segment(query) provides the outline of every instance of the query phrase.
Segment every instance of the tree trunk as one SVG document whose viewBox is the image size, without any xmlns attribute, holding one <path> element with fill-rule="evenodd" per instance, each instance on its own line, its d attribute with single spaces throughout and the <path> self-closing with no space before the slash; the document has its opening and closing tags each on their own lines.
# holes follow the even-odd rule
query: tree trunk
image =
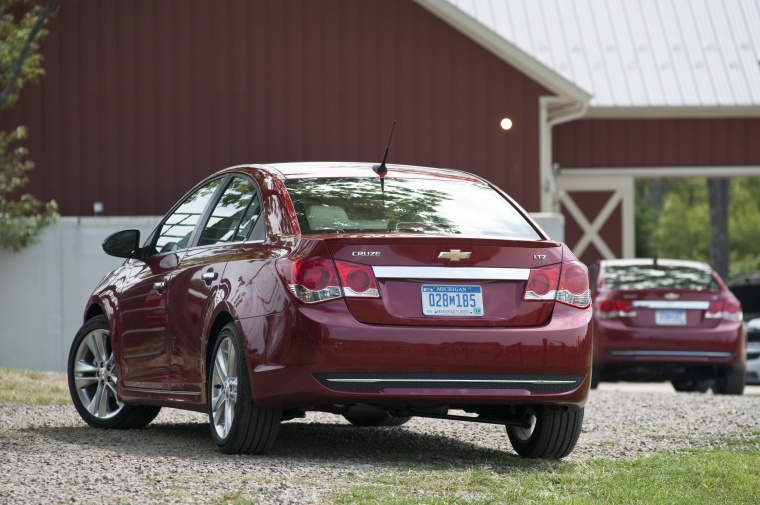
<svg viewBox="0 0 760 505">
<path fill-rule="evenodd" d="M 728 278 L 729 268 L 729 244 L 728 221 L 729 193 L 729 179 L 725 178 L 710 178 L 708 181 L 708 187 L 710 211 L 711 246 L 710 249 L 710 263 L 718 274 L 724 279 Z"/>
</svg>

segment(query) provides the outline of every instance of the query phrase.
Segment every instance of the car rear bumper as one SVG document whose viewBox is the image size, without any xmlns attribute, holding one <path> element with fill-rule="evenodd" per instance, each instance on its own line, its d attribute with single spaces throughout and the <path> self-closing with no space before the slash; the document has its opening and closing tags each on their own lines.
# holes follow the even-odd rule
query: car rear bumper
<svg viewBox="0 0 760 505">
<path fill-rule="evenodd" d="M 603 378 L 627 380 L 670 380 L 687 376 L 712 376 L 717 368 L 744 369 L 746 361 L 745 338 L 742 324 L 726 321 L 713 328 L 704 329 L 684 328 L 631 328 L 618 321 L 596 322 L 594 336 L 594 366 L 597 371 L 602 371 Z"/>
<path fill-rule="evenodd" d="M 549 324 L 538 327 L 510 328 L 424 327 L 366 325 L 353 319 L 341 302 L 301 307 L 288 313 L 239 321 L 247 341 L 254 400 L 261 406 L 299 407 L 339 403 L 447 405 L 548 403 L 581 406 L 585 404 L 589 388 L 592 350 L 591 339 L 590 310 L 580 310 L 558 304 Z M 265 328 L 270 334 L 269 338 L 257 338 Z"/>
</svg>

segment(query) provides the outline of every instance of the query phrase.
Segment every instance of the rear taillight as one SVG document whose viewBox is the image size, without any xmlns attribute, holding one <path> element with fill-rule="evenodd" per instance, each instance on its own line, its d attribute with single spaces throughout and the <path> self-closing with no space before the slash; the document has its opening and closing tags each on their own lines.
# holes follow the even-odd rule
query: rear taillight
<svg viewBox="0 0 760 505">
<path fill-rule="evenodd" d="M 743 320 L 743 316 L 740 303 L 734 299 L 726 299 L 728 300 L 711 302 L 709 307 L 705 315 L 705 319 L 722 319 L 734 322 L 739 322 Z"/>
<path fill-rule="evenodd" d="M 277 261 L 277 267 L 287 286 L 296 298 L 305 303 L 313 303 L 342 297 L 342 290 L 332 260 L 324 258 L 311 258 L 307 259 L 299 258 L 294 260 L 288 259 L 281 259 Z"/>
<path fill-rule="evenodd" d="M 568 305 L 583 308 L 590 306 L 590 293 L 588 273 L 587 269 L 580 261 L 571 261 L 563 264 L 558 264 L 531 270 L 527 281 L 523 300 L 527 301 L 536 300 L 555 300 Z"/>
<path fill-rule="evenodd" d="M 335 264 L 337 268 L 339 277 L 346 297 L 360 297 L 379 298 L 380 296 L 375 278 L 371 266 L 336 260 Z"/>
<path fill-rule="evenodd" d="M 587 267 L 582 263 L 578 261 L 571 261 L 563 264 L 562 272 L 560 280 L 559 290 L 557 294 L 557 300 L 562 303 L 581 308 L 589 307 L 591 301 L 588 272 Z"/>
<path fill-rule="evenodd" d="M 610 319 L 619 318 L 634 317 L 637 315 L 635 310 L 631 301 L 617 300 L 600 300 L 596 302 L 595 315 L 601 319 Z"/>
<path fill-rule="evenodd" d="M 370 266 L 341 261 L 334 261 L 324 258 L 292 259 L 280 259 L 277 263 L 277 267 L 282 277 L 292 294 L 299 300 L 305 303 L 314 303 L 344 297 L 352 297 L 379 298 L 380 296 L 376 280 Z"/>
</svg>

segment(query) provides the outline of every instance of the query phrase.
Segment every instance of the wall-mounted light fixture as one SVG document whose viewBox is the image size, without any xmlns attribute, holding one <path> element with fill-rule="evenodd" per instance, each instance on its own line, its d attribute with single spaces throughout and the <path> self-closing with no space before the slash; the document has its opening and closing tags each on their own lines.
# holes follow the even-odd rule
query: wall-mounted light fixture
<svg viewBox="0 0 760 505">
<path fill-rule="evenodd" d="M 503 130 L 509 130 L 512 128 L 513 124 L 512 120 L 506 117 L 501 120 L 500 125 Z"/>
<path fill-rule="evenodd" d="M 95 216 L 102 216 L 104 211 L 104 206 L 103 202 L 98 201 L 93 203 L 93 212 Z"/>
</svg>

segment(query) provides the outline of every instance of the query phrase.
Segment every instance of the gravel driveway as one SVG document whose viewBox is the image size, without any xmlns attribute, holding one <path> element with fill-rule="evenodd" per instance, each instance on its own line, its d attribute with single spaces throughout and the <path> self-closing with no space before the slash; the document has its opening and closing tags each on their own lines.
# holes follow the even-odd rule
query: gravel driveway
<svg viewBox="0 0 760 505">
<path fill-rule="evenodd" d="M 261 503 L 320 503 L 322 495 L 340 489 L 336 483 L 353 481 L 416 461 L 434 468 L 476 468 L 485 464 L 509 466 L 517 459 L 501 426 L 416 418 L 400 428 L 357 428 L 330 414 L 309 414 L 306 419 L 284 423 L 272 452 L 265 457 L 225 456 L 215 450 L 205 415 L 165 409 L 147 429 L 128 431 L 106 431 L 89 428 L 81 421 L 72 406 L 54 407 L 0 405 L 0 504 L 49 503 L 187 503 L 220 500 L 225 492 L 254 498 Z M 629 458 L 665 450 L 672 451 L 693 447 L 712 446 L 727 437 L 757 446 L 760 423 L 760 387 L 749 387 L 746 395 L 737 397 L 676 393 L 669 387 L 629 388 L 603 385 L 591 394 L 587 405 L 583 432 L 573 453 L 565 460 L 576 461 L 591 458 Z"/>
</svg>

